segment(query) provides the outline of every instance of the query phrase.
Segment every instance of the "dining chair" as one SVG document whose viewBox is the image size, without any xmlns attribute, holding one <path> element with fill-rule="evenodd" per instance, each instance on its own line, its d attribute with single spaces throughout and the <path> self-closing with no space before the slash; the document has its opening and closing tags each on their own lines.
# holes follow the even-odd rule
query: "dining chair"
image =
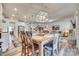
<svg viewBox="0 0 79 59">
<path fill-rule="evenodd" d="M 25 32 L 21 34 L 22 46 L 22 50 L 21 55 L 23 56 L 27 56 L 25 55 L 29 56 L 34 54 L 34 46 L 31 38 L 32 34 L 28 32 Z"/>
<path fill-rule="evenodd" d="M 32 33 L 28 31 L 28 32 L 25 33 L 26 36 L 24 36 L 28 39 L 26 39 L 27 45 L 26 43 L 27 49 L 28 55 L 31 51 L 32 52 L 31 55 L 35 54 L 34 53 L 34 45 L 32 39 Z"/>
<path fill-rule="evenodd" d="M 50 42 L 44 45 L 44 56 L 52 56 L 53 54 L 53 43 L 52 42 L 54 41 L 50 41 Z"/>
<path fill-rule="evenodd" d="M 22 47 L 21 56 L 26 56 L 26 47 L 25 36 L 24 38 L 25 33 L 23 32 L 22 31 L 20 35 L 21 37 L 22 43 Z"/>
<path fill-rule="evenodd" d="M 52 56 L 58 55 L 59 51 L 59 42 L 60 36 L 57 32 L 57 35 L 56 33 L 53 39 L 54 40 L 50 42 L 46 44 L 45 43 L 44 50 L 47 50 L 45 51 L 43 52 L 48 52 L 44 54 L 47 55 L 51 56 L 54 55 Z"/>
<path fill-rule="evenodd" d="M 59 51 L 59 45 L 60 35 L 59 34 L 55 34 L 55 36 L 53 40 L 53 53 L 54 57 L 56 55 L 58 55 Z"/>
</svg>

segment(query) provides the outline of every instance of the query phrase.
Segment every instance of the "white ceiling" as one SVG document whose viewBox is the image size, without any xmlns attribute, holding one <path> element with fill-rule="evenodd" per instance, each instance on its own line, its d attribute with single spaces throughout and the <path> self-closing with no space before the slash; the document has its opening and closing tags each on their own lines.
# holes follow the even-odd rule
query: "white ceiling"
<svg viewBox="0 0 79 59">
<path fill-rule="evenodd" d="M 14 10 L 14 8 L 17 8 L 17 14 L 18 18 L 17 16 L 18 19 L 22 19 L 24 15 L 25 16 L 27 17 L 27 18 L 33 15 L 33 14 L 37 14 L 39 11 L 43 11 L 48 13 L 48 18 L 51 19 L 61 19 L 73 16 L 78 8 L 79 8 L 79 4 L 75 3 L 4 3 L 3 6 L 3 14 L 7 17 L 11 17 L 11 15 L 15 13 Z"/>
</svg>

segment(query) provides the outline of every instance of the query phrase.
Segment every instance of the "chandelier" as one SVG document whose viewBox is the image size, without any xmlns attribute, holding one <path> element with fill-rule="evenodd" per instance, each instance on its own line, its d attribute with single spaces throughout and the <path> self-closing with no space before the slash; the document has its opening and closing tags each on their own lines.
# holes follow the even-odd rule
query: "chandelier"
<svg viewBox="0 0 79 59">
<path fill-rule="evenodd" d="M 41 11 L 36 15 L 36 21 L 42 22 L 46 22 L 48 19 L 48 13 Z"/>
</svg>

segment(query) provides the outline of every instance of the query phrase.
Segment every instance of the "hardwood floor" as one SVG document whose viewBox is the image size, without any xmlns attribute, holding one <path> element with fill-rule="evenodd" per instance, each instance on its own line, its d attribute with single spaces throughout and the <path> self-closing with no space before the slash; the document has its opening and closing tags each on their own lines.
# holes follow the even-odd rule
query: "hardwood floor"
<svg viewBox="0 0 79 59">
<path fill-rule="evenodd" d="M 16 47 L 18 48 L 14 48 L 3 53 L 2 56 L 13 56 L 18 54 L 19 55 L 20 54 L 21 56 L 21 47 Z"/>
<path fill-rule="evenodd" d="M 2 56 L 21 56 L 21 51 L 22 47 L 20 46 L 21 47 L 14 48 L 7 51 L 3 53 L 2 52 Z M 36 55 L 39 54 L 39 50 L 37 46 L 35 46 L 35 51 L 34 51 Z M 32 56 L 32 52 L 30 47 L 30 51 L 29 55 Z"/>
</svg>

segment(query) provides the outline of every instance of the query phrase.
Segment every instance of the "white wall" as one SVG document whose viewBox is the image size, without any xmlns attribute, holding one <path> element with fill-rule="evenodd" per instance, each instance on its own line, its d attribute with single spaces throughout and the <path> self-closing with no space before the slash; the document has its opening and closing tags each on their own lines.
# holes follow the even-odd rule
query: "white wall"
<svg viewBox="0 0 79 59">
<path fill-rule="evenodd" d="M 0 2 L 0 29 L 2 25 L 1 23 L 2 17 L 2 6 Z"/>
<path fill-rule="evenodd" d="M 2 4 L 0 2 L 0 17 L 2 14 Z"/>
</svg>

